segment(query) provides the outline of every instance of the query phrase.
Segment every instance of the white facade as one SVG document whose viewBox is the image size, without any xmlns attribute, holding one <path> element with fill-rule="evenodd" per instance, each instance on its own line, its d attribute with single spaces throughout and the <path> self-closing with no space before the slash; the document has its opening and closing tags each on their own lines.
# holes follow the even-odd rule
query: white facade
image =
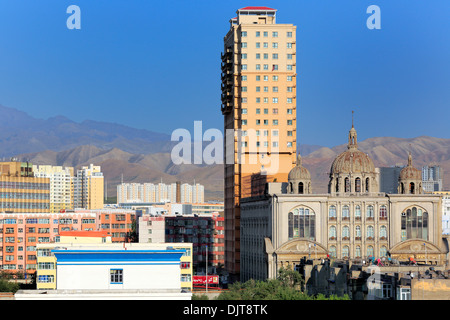
<svg viewBox="0 0 450 320">
<path fill-rule="evenodd" d="M 147 183 L 142 184 L 136 183 L 122 183 L 117 186 L 117 202 L 120 203 L 177 203 L 177 184 L 175 183 L 170 184 L 158 183 L 159 184 Z M 180 186 L 180 195 L 181 203 L 204 203 L 204 186 L 200 184 L 189 185 L 185 183 Z"/>
</svg>

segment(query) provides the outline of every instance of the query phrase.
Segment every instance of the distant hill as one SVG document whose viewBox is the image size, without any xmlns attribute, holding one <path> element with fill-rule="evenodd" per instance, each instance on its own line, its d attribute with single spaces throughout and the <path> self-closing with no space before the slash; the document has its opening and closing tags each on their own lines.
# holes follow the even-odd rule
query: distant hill
<svg viewBox="0 0 450 320">
<path fill-rule="evenodd" d="M 143 183 L 148 182 L 157 183 L 161 181 L 165 183 L 172 183 L 178 181 L 191 184 L 195 182 L 202 183 L 205 187 L 205 196 L 206 200 L 223 200 L 223 166 L 219 164 L 217 165 L 203 165 L 185 164 L 177 165 L 173 164 L 170 153 L 139 154 L 135 154 L 115 148 L 107 150 L 93 146 L 88 145 L 86 146 L 81 146 L 68 150 L 57 152 L 48 150 L 39 152 L 17 155 L 17 159 L 26 159 L 36 165 L 48 165 L 69 166 L 77 168 L 91 163 L 101 166 L 103 172 L 106 180 L 108 192 L 108 196 L 116 196 L 117 185 L 122 181 L 127 182 Z"/>
<path fill-rule="evenodd" d="M 445 139 L 423 136 L 409 139 L 389 137 L 376 137 L 367 139 L 363 141 L 358 141 L 358 148 L 369 155 L 373 161 L 376 167 L 402 166 L 406 165 L 409 151 L 411 151 L 413 159 L 413 165 L 420 170 L 424 165 L 429 165 L 433 164 L 440 165 L 444 173 L 443 181 L 445 190 L 450 190 L 450 139 Z M 313 188 L 313 193 L 318 193 L 327 192 L 331 164 L 335 157 L 347 148 L 347 144 L 343 144 L 332 148 L 323 147 L 303 157 L 303 165 L 310 170 Z"/>
<path fill-rule="evenodd" d="M 40 152 L 44 150 L 61 151 L 85 145 L 91 145 L 106 150 L 113 148 L 118 148 L 125 151 L 135 153 L 146 153 L 169 152 L 173 144 L 170 140 L 170 135 L 130 127 L 118 124 L 88 120 L 78 123 L 61 116 L 53 117 L 46 120 L 31 117 L 27 113 L 0 105 L 0 157 L 10 157 L 17 154 L 36 152 Z"/>
<path fill-rule="evenodd" d="M 176 165 L 172 162 L 170 153 L 176 142 L 172 142 L 169 135 L 129 127 L 118 124 L 88 120 L 78 123 L 61 116 L 50 118 L 46 120 L 36 119 L 21 111 L 0 105 L 0 157 L 8 158 L 14 156 L 22 160 L 27 160 L 35 164 L 45 164 L 78 167 L 92 163 L 101 166 L 107 182 L 109 196 L 116 195 L 116 186 L 123 178 L 123 182 L 158 182 L 162 180 L 167 183 L 178 181 L 191 183 L 195 181 L 205 185 L 205 196 L 207 200 L 223 200 L 223 165 L 204 165 Z M 387 137 L 376 137 L 357 142 L 361 151 L 368 153 L 373 160 L 376 167 L 401 166 L 406 165 L 408 152 L 411 151 L 413 156 L 413 165 L 420 169 L 424 165 L 439 164 L 444 172 L 444 189 L 450 190 L 450 139 L 423 136 L 409 139 Z M 331 164 L 335 157 L 347 148 L 345 144 L 330 148 L 313 145 L 299 145 L 298 149 L 302 154 L 304 166 L 308 168 L 311 173 L 314 194 L 326 192 Z"/>
</svg>

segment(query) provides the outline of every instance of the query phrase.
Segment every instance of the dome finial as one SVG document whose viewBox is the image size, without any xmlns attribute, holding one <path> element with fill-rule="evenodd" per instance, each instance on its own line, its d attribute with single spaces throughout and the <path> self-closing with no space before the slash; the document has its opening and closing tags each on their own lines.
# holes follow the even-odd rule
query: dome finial
<svg viewBox="0 0 450 320">
<path fill-rule="evenodd" d="M 297 156 L 297 161 L 296 165 L 298 166 L 302 166 L 302 158 L 299 152 Z"/>
<path fill-rule="evenodd" d="M 354 116 L 353 118 L 354 111 L 352 111 L 352 127 L 349 132 L 348 145 L 348 149 L 357 149 L 357 135 L 356 131 L 354 127 Z"/>
</svg>

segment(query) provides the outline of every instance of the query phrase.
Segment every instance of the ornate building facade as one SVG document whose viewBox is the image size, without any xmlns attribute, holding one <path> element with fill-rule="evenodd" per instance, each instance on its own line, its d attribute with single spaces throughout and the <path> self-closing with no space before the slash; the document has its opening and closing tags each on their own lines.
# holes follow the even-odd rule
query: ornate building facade
<svg viewBox="0 0 450 320">
<path fill-rule="evenodd" d="M 297 164 L 291 171 L 287 182 L 268 183 L 264 196 L 246 198 L 241 200 L 241 280 L 274 278 L 281 266 L 297 266 L 302 258 L 326 258 L 361 261 L 371 258 L 390 258 L 400 261 L 407 261 L 411 258 L 420 263 L 441 265 L 448 262 L 448 245 L 442 236 L 442 220 L 441 199 L 439 195 L 422 194 L 420 171 L 412 167 L 412 157 L 409 153 L 408 164 L 402 171 L 399 178 L 399 194 L 390 194 L 379 192 L 379 183 L 378 172 L 369 156 L 358 149 L 356 131 L 352 124 L 347 150 L 336 157 L 331 166 L 329 189 L 328 194 L 313 194 L 309 171 L 301 165 L 301 157 L 298 157 Z"/>
</svg>

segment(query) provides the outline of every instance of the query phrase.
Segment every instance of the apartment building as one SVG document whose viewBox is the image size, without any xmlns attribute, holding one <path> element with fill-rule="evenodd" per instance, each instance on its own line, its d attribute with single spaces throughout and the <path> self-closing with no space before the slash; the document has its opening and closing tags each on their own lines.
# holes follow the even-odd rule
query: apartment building
<svg viewBox="0 0 450 320">
<path fill-rule="evenodd" d="M 62 210 L 70 210 L 74 208 L 74 197 L 73 184 L 72 180 L 74 175 L 74 167 L 68 167 L 45 165 L 33 165 L 33 172 L 35 177 L 46 178 L 50 178 L 50 212 L 54 213 L 59 212 Z"/>
<path fill-rule="evenodd" d="M 117 186 L 117 202 L 122 204 L 127 203 L 164 203 L 168 202 L 175 203 L 204 203 L 204 186 L 200 184 L 196 183 L 192 185 L 185 183 L 183 184 L 179 183 L 166 184 L 161 182 L 157 184 L 149 183 L 122 183 Z"/>
<path fill-rule="evenodd" d="M 13 272 L 34 273 L 36 269 L 36 248 L 37 244 L 48 243 L 54 243 L 58 241 L 60 236 L 63 232 L 84 231 L 102 231 L 107 233 L 111 238 L 111 242 L 116 243 L 130 242 L 135 218 L 135 211 L 122 209 L 98 210 L 83 210 L 79 209 L 56 214 L 48 213 L 0 213 L 0 269 Z"/>
<path fill-rule="evenodd" d="M 0 162 L 0 212 L 48 212 L 50 209 L 50 179 L 38 177 L 34 176 L 32 164 L 27 162 L 12 161 L 8 162 Z"/>
<path fill-rule="evenodd" d="M 194 269 L 205 268 L 206 259 L 208 259 L 208 265 L 216 266 L 224 264 L 224 217 L 216 214 L 198 216 L 197 215 L 183 216 L 165 216 L 165 223 L 166 234 L 165 243 L 192 243 L 193 247 L 192 252 Z M 208 258 L 205 256 L 208 251 Z"/>
<path fill-rule="evenodd" d="M 230 28 L 224 39 L 224 51 L 222 55 L 222 103 L 221 110 L 224 117 L 224 130 L 226 134 L 226 141 L 224 151 L 224 183 L 225 217 L 226 269 L 232 274 L 238 274 L 240 266 L 240 250 L 239 243 L 240 199 L 246 197 L 263 193 L 266 182 L 287 180 L 288 174 L 296 159 L 296 103 L 297 99 L 296 76 L 296 25 L 276 23 L 276 9 L 265 7 L 247 7 L 237 10 L 237 17 L 230 19 Z"/>
<path fill-rule="evenodd" d="M 104 179 L 103 174 L 101 171 L 101 167 L 91 164 L 88 166 L 84 166 L 77 170 L 76 176 L 73 178 L 74 198 L 74 208 L 99 209 L 103 208 L 104 204 Z"/>
</svg>

